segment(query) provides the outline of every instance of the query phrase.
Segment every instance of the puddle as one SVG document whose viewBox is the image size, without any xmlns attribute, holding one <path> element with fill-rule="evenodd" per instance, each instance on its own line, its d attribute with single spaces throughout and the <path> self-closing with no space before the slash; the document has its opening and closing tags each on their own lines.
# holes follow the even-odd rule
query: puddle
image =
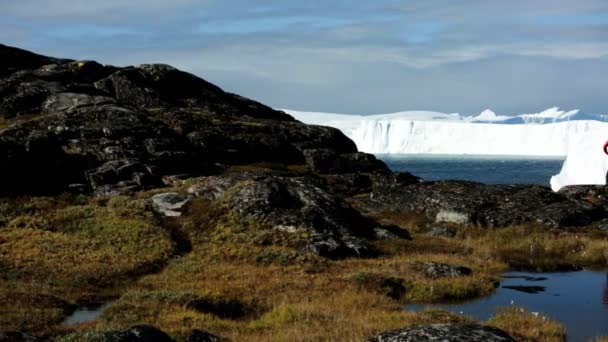
<svg viewBox="0 0 608 342">
<path fill-rule="evenodd" d="M 598 336 L 608 336 L 608 273 L 584 270 L 583 271 L 560 273 L 542 273 L 510 272 L 504 274 L 500 285 L 492 296 L 463 303 L 428 305 L 406 305 L 404 310 L 417 311 L 430 307 L 442 309 L 475 317 L 481 320 L 486 320 L 495 314 L 495 309 L 500 306 L 516 305 L 521 306 L 532 312 L 540 312 L 545 315 L 559 321 L 567 327 L 568 341 L 589 341 Z"/>
<path fill-rule="evenodd" d="M 68 317 L 64 320 L 62 324 L 68 326 L 74 325 L 95 320 L 98 319 L 105 310 L 110 304 L 109 302 L 103 304 L 78 308 Z"/>
</svg>

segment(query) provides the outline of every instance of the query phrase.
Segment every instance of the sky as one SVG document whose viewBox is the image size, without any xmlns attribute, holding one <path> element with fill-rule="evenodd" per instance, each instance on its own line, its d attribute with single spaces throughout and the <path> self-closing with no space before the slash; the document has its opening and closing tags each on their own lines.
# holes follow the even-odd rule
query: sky
<svg viewBox="0 0 608 342">
<path fill-rule="evenodd" d="M 169 64 L 197 75 L 231 92 L 255 99 L 276 108 L 359 114 L 374 114 L 410 110 L 427 110 L 466 114 L 476 114 L 487 108 L 504 115 L 538 112 L 553 106 L 593 113 L 608 113 L 608 0 L 309 0 L 305 1 L 281 0 L 80 0 L 0 0 L 0 43 L 14 46 L 57 57 L 97 60 L 102 63 L 122 66 L 156 62 Z"/>
</svg>

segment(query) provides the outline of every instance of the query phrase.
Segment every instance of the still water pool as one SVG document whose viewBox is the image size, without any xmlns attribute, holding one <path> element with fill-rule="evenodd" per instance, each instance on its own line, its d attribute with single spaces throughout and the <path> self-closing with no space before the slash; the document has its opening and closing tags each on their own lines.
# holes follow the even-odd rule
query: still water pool
<svg viewBox="0 0 608 342">
<path fill-rule="evenodd" d="M 501 282 L 495 293 L 489 297 L 462 303 L 430 305 L 406 305 L 405 310 L 419 311 L 428 308 L 440 308 L 453 312 L 475 317 L 481 320 L 486 320 L 495 314 L 495 308 L 505 306 L 516 305 L 559 321 L 567 327 L 568 341 L 590 341 L 599 336 L 608 336 L 608 273 L 585 270 L 584 271 L 560 273 L 539 273 L 511 272 L 503 274 Z"/>
</svg>

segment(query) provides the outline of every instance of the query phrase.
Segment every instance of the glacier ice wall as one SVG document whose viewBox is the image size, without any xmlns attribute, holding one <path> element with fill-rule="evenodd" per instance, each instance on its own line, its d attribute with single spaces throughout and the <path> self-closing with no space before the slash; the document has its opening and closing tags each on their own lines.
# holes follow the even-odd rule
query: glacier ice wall
<svg viewBox="0 0 608 342">
<path fill-rule="evenodd" d="M 449 114 L 429 112 L 405 112 L 392 114 L 364 116 L 286 111 L 297 119 L 306 123 L 336 127 L 353 140 L 361 151 L 378 154 L 456 154 L 489 155 L 552 156 L 566 156 L 570 150 L 570 145 L 574 142 L 580 143 L 581 138 L 600 132 L 608 134 L 608 123 L 596 120 L 608 120 L 604 115 L 591 116 L 579 114 L 575 111 L 564 112 L 553 108 L 541 113 L 510 117 L 493 115 L 487 111 L 476 117 L 463 117 L 456 114 Z"/>
<path fill-rule="evenodd" d="M 306 123 L 336 127 L 353 140 L 361 151 L 378 154 L 446 154 L 544 156 L 566 156 L 561 172 L 550 179 L 551 187 L 556 192 L 563 186 L 575 184 L 605 184 L 608 167 L 608 157 L 602 151 L 603 144 L 608 138 L 608 115 L 581 114 L 577 111 L 562 111 L 557 108 L 552 108 L 540 113 L 515 116 L 499 116 L 488 109 L 477 116 L 466 116 L 433 112 L 417 111 L 368 116 L 286 111 L 297 119 Z"/>
</svg>

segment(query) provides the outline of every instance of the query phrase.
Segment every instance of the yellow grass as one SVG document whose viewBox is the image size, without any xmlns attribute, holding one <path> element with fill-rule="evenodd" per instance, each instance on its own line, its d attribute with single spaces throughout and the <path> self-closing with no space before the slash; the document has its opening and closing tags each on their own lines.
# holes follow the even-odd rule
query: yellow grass
<svg viewBox="0 0 608 342">
<path fill-rule="evenodd" d="M 471 318 L 436 310 L 417 312 L 403 311 L 403 304 L 467 299 L 491 295 L 498 275 L 516 264 L 542 269 L 551 269 L 564 262 L 590 266 L 606 266 L 608 243 L 605 237 L 591 233 L 556 233 L 539 226 L 511 227 L 491 231 L 457 226 L 458 236 L 452 239 L 426 236 L 424 232 L 424 219 L 416 215 L 384 215 L 412 232 L 412 240 L 375 242 L 375 247 L 382 252 L 380 258 L 329 260 L 300 251 L 308 233 L 290 234 L 270 231 L 265 223 L 236 213 L 221 199 L 215 202 L 196 200 L 183 218 L 158 221 L 151 215 L 140 193 L 133 198 L 119 197 L 107 201 L 81 198 L 50 199 L 46 198 L 22 199 L 0 205 L 0 294 L 10 295 L 17 292 L 51 294 L 71 304 L 85 295 L 103 294 L 120 295 L 98 321 L 71 328 L 75 334 L 64 337 L 66 341 L 78 341 L 95 335 L 90 329 L 101 331 L 143 323 L 157 326 L 179 341 L 192 329 L 201 329 L 237 341 L 360 341 L 386 330 L 420 324 L 448 322 L 472 322 Z M 522 340 L 560 340 L 564 329 L 557 323 L 529 313 L 504 309 L 487 323 L 505 330 Z M 60 331 L 57 322 L 65 315 L 54 301 L 43 307 L 30 305 L 25 299 L 10 305 L 23 313 L 1 313 L 0 329 L 26 328 L 33 332 Z M 426 260 L 467 266 L 473 270 L 473 275 L 455 278 L 430 279 L 415 265 Z M 248 313 L 238 318 L 222 317 L 221 312 L 198 312 L 189 303 L 199 299 L 217 303 L 236 302 Z M 191 252 L 169 258 L 174 249 L 168 231 L 181 234 L 191 243 Z M 23 322 L 29 314 L 43 323 L 29 326 L 8 322 Z M 389 295 L 396 284 L 404 286 L 398 295 Z M 148 265 L 163 265 L 157 272 Z"/>
</svg>

